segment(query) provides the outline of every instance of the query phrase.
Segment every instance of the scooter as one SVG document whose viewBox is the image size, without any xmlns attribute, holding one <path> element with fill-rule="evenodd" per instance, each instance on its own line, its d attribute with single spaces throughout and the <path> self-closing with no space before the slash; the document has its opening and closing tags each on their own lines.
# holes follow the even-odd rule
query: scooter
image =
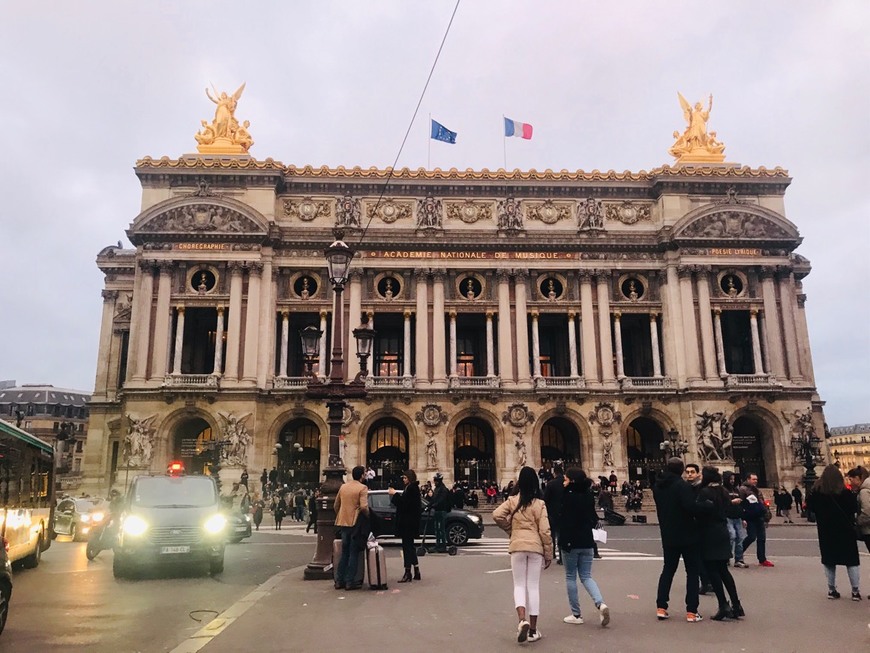
<svg viewBox="0 0 870 653">
<path fill-rule="evenodd" d="M 89 533 L 86 549 L 86 553 L 87 559 L 91 561 L 95 559 L 99 553 L 103 550 L 112 548 L 117 536 L 116 520 L 111 518 L 96 526 L 93 527 Z"/>
</svg>

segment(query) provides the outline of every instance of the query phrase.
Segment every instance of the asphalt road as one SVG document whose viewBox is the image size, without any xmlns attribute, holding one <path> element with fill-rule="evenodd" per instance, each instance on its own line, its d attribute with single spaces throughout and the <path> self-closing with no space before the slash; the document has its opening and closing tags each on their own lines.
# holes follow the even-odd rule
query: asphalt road
<svg viewBox="0 0 870 653">
<path fill-rule="evenodd" d="M 112 553 L 105 550 L 93 563 L 86 560 L 83 544 L 56 540 L 45 554 L 39 567 L 33 570 L 16 569 L 9 621 L 0 641 L 0 651 L 81 651 L 114 653 L 171 651 L 210 621 L 278 572 L 299 567 L 310 561 L 314 551 L 314 534 L 304 535 L 302 527 L 286 522 L 281 532 L 266 528 L 239 544 L 227 546 L 225 573 L 212 579 L 201 569 L 181 569 L 149 574 L 133 580 L 114 580 L 111 569 Z M 636 561 L 648 559 L 652 565 L 660 552 L 657 526 L 610 527 L 610 538 L 603 550 L 605 561 L 615 573 Z M 780 526 L 769 529 L 768 554 L 772 560 L 795 558 L 817 570 L 818 552 L 814 527 Z M 484 540 L 474 541 L 459 551 L 466 564 L 475 565 L 472 556 L 505 557 L 507 541 L 499 529 L 488 525 Z M 397 557 L 400 551 L 396 541 L 386 541 L 388 556 Z M 258 610 L 269 610 L 268 598 L 257 605 Z"/>
</svg>

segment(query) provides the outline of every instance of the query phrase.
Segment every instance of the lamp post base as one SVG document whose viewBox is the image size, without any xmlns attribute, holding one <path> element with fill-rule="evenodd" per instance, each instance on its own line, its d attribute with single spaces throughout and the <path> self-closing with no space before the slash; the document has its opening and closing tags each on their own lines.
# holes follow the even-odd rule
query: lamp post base
<svg viewBox="0 0 870 653">
<path fill-rule="evenodd" d="M 346 472 L 343 466 L 326 466 L 324 473 L 325 478 L 320 489 L 321 496 L 318 498 L 317 545 L 314 557 L 303 572 L 304 580 L 332 580 L 334 576 L 333 565 L 338 563 L 332 559 L 333 545 L 336 533 L 334 504 L 337 493 L 343 482 L 343 477 Z"/>
</svg>

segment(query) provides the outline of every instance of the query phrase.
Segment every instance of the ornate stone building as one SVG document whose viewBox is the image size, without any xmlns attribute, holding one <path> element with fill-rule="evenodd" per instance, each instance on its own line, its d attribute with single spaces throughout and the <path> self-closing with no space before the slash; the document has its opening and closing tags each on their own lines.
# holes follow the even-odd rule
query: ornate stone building
<svg viewBox="0 0 870 653">
<path fill-rule="evenodd" d="M 622 478 L 647 478 L 665 459 L 664 442 L 688 442 L 687 460 L 760 473 L 762 484 L 793 484 L 803 471 L 790 448 L 793 433 L 823 432 L 822 404 L 816 392 L 801 283 L 811 265 L 795 251 L 802 239 L 786 216 L 783 198 L 790 181 L 786 171 L 704 162 L 635 173 L 344 169 L 285 166 L 277 161 L 202 153 L 175 159 L 141 159 L 134 168 L 143 188 L 142 209 L 128 227 L 134 250 L 106 247 L 96 260 L 105 277 L 102 325 L 85 469 L 96 491 L 138 469 L 160 470 L 175 457 L 200 470 L 213 458 L 212 442 L 221 441 L 222 470 L 231 475 L 279 466 L 296 481 L 317 482 L 327 456 L 326 406 L 307 399 L 299 330 L 311 324 L 325 331 L 316 373 L 325 376 L 334 307 L 323 254 L 336 226 L 344 229 L 346 242 L 358 252 L 346 293 L 345 352 L 355 351 L 350 331 L 366 312 L 377 333 L 366 400 L 354 401 L 346 414 L 342 453 L 345 465 L 366 464 L 387 478 L 409 465 L 426 478 L 439 469 L 450 479 L 510 480 L 522 463 L 538 468 L 556 460 L 576 462 L 593 474 L 615 472 Z M 349 379 L 358 373 L 358 362 L 349 354 Z"/>
<path fill-rule="evenodd" d="M 860 465 L 870 469 L 870 424 L 865 423 L 841 427 L 834 427 L 830 429 L 830 436 L 826 441 L 829 458 L 838 464 L 843 472 Z"/>
</svg>

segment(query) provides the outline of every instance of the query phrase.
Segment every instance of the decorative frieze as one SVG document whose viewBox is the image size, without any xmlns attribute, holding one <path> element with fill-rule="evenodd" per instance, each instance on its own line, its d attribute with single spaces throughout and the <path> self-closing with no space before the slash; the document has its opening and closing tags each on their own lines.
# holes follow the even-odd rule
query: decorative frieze
<svg viewBox="0 0 870 653">
<path fill-rule="evenodd" d="M 284 212 L 285 216 L 305 222 L 310 222 L 322 217 L 327 218 L 332 215 L 332 208 L 330 200 L 315 200 L 310 197 L 306 197 L 300 200 L 292 199 L 288 199 L 284 201 Z"/>
</svg>

